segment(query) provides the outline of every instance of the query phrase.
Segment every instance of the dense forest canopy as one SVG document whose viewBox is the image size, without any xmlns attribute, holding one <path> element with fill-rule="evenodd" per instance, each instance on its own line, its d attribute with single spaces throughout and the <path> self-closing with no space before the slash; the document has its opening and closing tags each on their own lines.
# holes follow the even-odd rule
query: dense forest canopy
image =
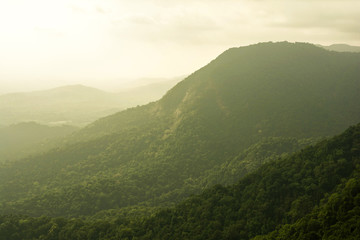
<svg viewBox="0 0 360 240">
<path fill-rule="evenodd" d="M 37 218 L 25 216 L 4 215 L 0 217 L 0 239 L 12 240 L 20 239 L 145 239 L 245 239 L 264 240 L 287 239 L 357 239 L 360 235 L 359 213 L 360 205 L 360 123 L 336 137 L 321 142 L 314 146 L 306 148 L 297 153 L 282 159 L 270 161 L 233 185 L 226 187 L 218 185 L 208 189 L 201 194 L 191 197 L 172 208 L 162 210 L 152 216 L 144 217 L 124 215 L 112 220 L 89 220 L 42 217 Z"/>
</svg>

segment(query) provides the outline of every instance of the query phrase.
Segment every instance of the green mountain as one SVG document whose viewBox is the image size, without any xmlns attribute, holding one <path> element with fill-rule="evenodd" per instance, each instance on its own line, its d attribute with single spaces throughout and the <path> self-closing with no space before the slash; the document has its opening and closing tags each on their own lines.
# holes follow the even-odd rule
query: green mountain
<svg viewBox="0 0 360 240">
<path fill-rule="evenodd" d="M 113 221 L 100 220 L 86 221 L 78 219 L 71 219 L 43 217 L 37 218 L 9 215 L 0 217 L 0 239 L 121 239 L 175 239 L 221 240 L 240 239 L 268 240 L 282 239 L 359 239 L 360 232 L 360 123 L 356 126 L 351 127 L 342 134 L 333 138 L 304 149 L 283 159 L 278 159 L 265 164 L 233 185 L 226 187 L 218 185 L 206 190 L 201 194 L 189 198 L 173 208 L 164 209 L 152 216 L 143 218 L 136 217 L 128 218 L 120 217 Z"/>
<path fill-rule="evenodd" d="M 229 49 L 206 66 L 192 74 L 174 87 L 159 101 L 140 107 L 133 108 L 101 119 L 89 125 L 66 140 L 64 145 L 44 154 L 27 158 L 21 161 L 5 164 L 0 167 L 0 213 L 18 213 L 36 216 L 45 214 L 51 216 L 89 216 L 97 213 L 102 216 L 133 207 L 149 208 L 172 205 L 190 195 L 199 193 L 205 188 L 218 183 L 230 184 L 269 161 L 312 142 L 314 138 L 337 134 L 350 125 L 360 121 L 360 54 L 331 52 L 309 44 L 277 43 L 265 43 L 244 47 Z"/>
<path fill-rule="evenodd" d="M 54 146 L 55 142 L 51 145 L 49 144 L 57 139 L 65 137 L 79 129 L 75 127 L 63 125 L 64 126 L 48 126 L 36 123 L 37 122 L 24 122 L 5 127 L 0 128 L 0 162 L 12 160 L 23 157 L 25 157 L 30 154 L 34 154 L 39 152 L 41 150 L 49 150 L 50 146 Z"/>
</svg>

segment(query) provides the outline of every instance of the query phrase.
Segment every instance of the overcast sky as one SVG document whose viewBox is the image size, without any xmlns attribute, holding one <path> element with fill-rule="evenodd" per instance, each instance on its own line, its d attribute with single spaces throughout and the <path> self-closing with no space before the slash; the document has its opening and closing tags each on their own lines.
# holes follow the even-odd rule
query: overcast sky
<svg viewBox="0 0 360 240">
<path fill-rule="evenodd" d="M 108 89 L 125 85 L 125 80 L 144 77 L 173 77 L 189 74 L 206 64 L 226 49 L 266 41 L 310 42 L 328 45 L 335 43 L 346 43 L 352 45 L 360 45 L 360 0 L 268 0 L 99 0 L 0 0 L 0 92 L 33 90 L 71 84 L 81 84 Z"/>
</svg>

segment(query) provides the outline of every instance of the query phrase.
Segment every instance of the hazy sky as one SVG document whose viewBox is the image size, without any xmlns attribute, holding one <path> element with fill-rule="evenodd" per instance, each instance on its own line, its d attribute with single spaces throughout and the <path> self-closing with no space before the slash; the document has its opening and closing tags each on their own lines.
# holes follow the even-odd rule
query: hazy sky
<svg viewBox="0 0 360 240">
<path fill-rule="evenodd" d="M 83 84 L 102 88 L 119 87 L 127 79 L 143 77 L 172 77 L 191 73 L 206 64 L 227 48 L 267 41 L 294 41 L 320 43 L 326 45 L 337 43 L 345 43 L 353 45 L 360 45 L 360 0 L 354 0 L 237 0 L 54 0 L 0 0 L 0 93 L 12 91 L 21 91 L 45 88 L 69 84 Z"/>
</svg>

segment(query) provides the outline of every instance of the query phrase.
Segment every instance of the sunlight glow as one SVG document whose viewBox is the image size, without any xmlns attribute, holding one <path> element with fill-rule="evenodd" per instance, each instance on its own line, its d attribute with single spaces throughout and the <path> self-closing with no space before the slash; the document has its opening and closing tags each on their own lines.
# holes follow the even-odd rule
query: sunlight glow
<svg viewBox="0 0 360 240">
<path fill-rule="evenodd" d="M 235 0 L 218 1 L 186 0 L 73 0 L 0 0 L 0 88 L 4 89 L 18 85 L 20 89 L 29 88 L 37 85 L 43 88 L 65 84 L 90 84 L 99 87 L 106 81 L 109 86 L 120 79 L 126 79 L 146 77 L 171 77 L 189 74 L 206 64 L 227 48 L 246 45 L 263 41 L 300 41 L 318 43 L 328 45 L 334 43 L 344 43 L 359 45 L 360 11 L 360 2 L 350 0 L 345 3 L 331 0 L 324 9 L 322 1 L 307 2 L 291 0 L 286 5 L 276 0 L 265 1 Z"/>
</svg>

